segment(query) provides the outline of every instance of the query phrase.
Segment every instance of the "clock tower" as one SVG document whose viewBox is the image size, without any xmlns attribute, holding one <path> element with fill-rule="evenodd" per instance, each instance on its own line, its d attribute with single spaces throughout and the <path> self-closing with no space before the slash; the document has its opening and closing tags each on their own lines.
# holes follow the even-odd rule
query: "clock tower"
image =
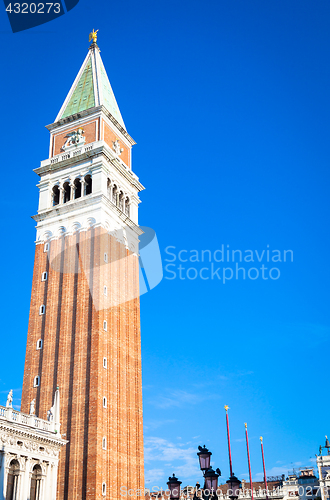
<svg viewBox="0 0 330 500">
<path fill-rule="evenodd" d="M 122 498 L 120 492 L 132 489 L 131 499 L 144 490 L 143 461 L 142 406 L 138 245 L 141 232 L 138 223 L 139 192 L 144 189 L 132 169 L 131 149 L 135 142 L 127 131 L 101 58 L 94 31 L 92 44 L 77 76 L 54 122 L 46 127 L 50 133 L 49 157 L 34 171 L 40 176 L 38 213 L 34 217 L 37 231 L 33 280 L 22 398 L 22 411 L 28 413 L 30 402 L 35 399 L 36 414 L 44 420 L 49 416 L 54 392 L 59 386 L 61 397 L 61 433 L 68 442 L 60 457 L 57 500 L 85 500 Z"/>
</svg>

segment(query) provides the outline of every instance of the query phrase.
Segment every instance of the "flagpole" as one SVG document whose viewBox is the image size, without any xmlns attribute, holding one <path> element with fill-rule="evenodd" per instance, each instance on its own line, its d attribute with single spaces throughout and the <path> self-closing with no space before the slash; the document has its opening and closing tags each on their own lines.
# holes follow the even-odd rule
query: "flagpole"
<svg viewBox="0 0 330 500">
<path fill-rule="evenodd" d="M 245 426 L 246 439 L 247 451 L 248 463 L 249 471 L 250 483 L 251 495 L 251 499 L 254 500 L 253 489 L 252 476 L 251 471 L 250 456 L 249 449 L 248 434 L 247 427 L 247 423 L 244 424 Z"/>
<path fill-rule="evenodd" d="M 230 477 L 232 477 L 233 476 L 232 467 L 231 447 L 230 442 L 230 436 L 229 425 L 228 410 L 229 408 L 226 404 L 224 407 L 226 411 L 226 417 L 227 431 L 228 445 L 229 459 L 230 473 Z"/>
<path fill-rule="evenodd" d="M 264 454 L 263 443 L 263 439 L 261 435 L 260 437 L 261 447 L 262 457 L 263 465 L 264 477 L 264 481 L 266 493 L 266 500 L 268 500 L 268 490 L 266 474 L 265 463 Z"/>
</svg>

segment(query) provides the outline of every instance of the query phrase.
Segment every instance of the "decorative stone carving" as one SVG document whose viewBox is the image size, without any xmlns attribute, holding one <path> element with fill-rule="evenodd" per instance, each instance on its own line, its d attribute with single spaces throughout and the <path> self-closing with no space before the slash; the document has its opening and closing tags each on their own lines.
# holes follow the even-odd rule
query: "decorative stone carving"
<svg viewBox="0 0 330 500">
<path fill-rule="evenodd" d="M 68 133 L 66 137 L 67 139 L 65 143 L 62 148 L 63 151 L 67 151 L 75 148 L 76 147 L 85 143 L 86 139 L 83 135 L 84 134 L 84 130 L 80 127 L 75 131 Z"/>
<path fill-rule="evenodd" d="M 72 230 L 73 232 L 78 231 L 82 228 L 80 227 L 82 227 L 80 223 L 76 221 L 76 223 L 75 221 L 72 225 Z"/>
<path fill-rule="evenodd" d="M 92 227 L 96 222 L 95 218 L 91 217 L 89 217 L 88 219 L 87 217 L 87 222 L 88 226 Z"/>
<path fill-rule="evenodd" d="M 121 154 L 124 150 L 124 149 L 120 147 L 119 141 L 117 138 L 114 142 L 113 140 L 113 148 L 112 148 L 117 155 L 120 156 Z"/>
<path fill-rule="evenodd" d="M 66 233 L 66 228 L 64 226 L 60 226 L 57 230 L 58 235 L 61 236 L 65 233 Z"/>
<path fill-rule="evenodd" d="M 52 232 L 48 230 L 46 230 L 43 234 L 42 239 L 45 241 L 51 237 L 52 236 Z"/>
</svg>

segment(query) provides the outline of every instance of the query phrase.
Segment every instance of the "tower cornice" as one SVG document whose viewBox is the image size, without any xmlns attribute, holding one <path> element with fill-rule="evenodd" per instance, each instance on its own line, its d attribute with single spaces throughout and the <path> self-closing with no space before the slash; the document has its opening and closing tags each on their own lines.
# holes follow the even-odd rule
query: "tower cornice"
<svg viewBox="0 0 330 500">
<path fill-rule="evenodd" d="M 101 112 L 114 124 L 122 135 L 128 140 L 131 145 L 135 145 L 136 143 L 132 137 L 128 133 L 125 129 L 102 104 L 101 106 L 93 107 L 75 114 L 66 117 L 46 126 L 49 131 L 52 132 L 61 126 L 69 124 L 78 120 L 85 117 L 88 117 Z"/>
</svg>

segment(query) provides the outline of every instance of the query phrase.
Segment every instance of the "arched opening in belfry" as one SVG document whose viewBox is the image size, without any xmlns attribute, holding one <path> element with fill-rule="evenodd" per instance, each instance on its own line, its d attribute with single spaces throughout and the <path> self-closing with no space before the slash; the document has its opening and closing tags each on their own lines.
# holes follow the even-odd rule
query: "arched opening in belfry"
<svg viewBox="0 0 330 500">
<path fill-rule="evenodd" d="M 112 201 L 116 206 L 117 204 L 117 196 L 118 190 L 116 185 L 114 185 L 112 191 Z"/>
<path fill-rule="evenodd" d="M 41 489 L 42 471 L 41 466 L 37 464 L 33 468 L 31 479 L 30 495 L 29 499 L 32 500 L 40 500 L 41 496 L 40 497 Z"/>
<path fill-rule="evenodd" d="M 57 185 L 53 187 L 52 194 L 53 202 L 53 206 L 55 206 L 59 204 L 60 195 L 60 191 L 58 185 Z"/>
<path fill-rule="evenodd" d="M 110 179 L 107 179 L 107 195 L 109 199 L 112 199 L 111 192 L 112 194 L 112 184 Z"/>
<path fill-rule="evenodd" d="M 120 192 L 119 197 L 119 204 L 118 204 L 121 211 L 123 211 L 124 205 L 124 196 L 123 192 Z"/>
<path fill-rule="evenodd" d="M 92 193 L 92 179 L 91 175 L 87 175 L 85 178 L 85 189 L 86 195 L 88 195 Z"/>
<path fill-rule="evenodd" d="M 125 213 L 129 218 L 130 216 L 130 201 L 128 197 L 126 197 L 125 202 Z"/>
<path fill-rule="evenodd" d="M 81 196 L 81 181 L 78 177 L 74 182 L 75 188 L 75 199 L 80 198 Z"/>
<path fill-rule="evenodd" d="M 67 183 L 64 183 L 63 188 L 64 191 L 63 196 L 64 196 L 63 203 L 70 201 L 71 193 L 71 188 L 69 182 L 65 182 Z"/>
<path fill-rule="evenodd" d="M 6 500 L 17 500 L 18 488 L 18 480 L 20 472 L 20 468 L 19 463 L 18 461 L 14 459 L 10 463 L 8 472 L 7 481 Z"/>
</svg>

